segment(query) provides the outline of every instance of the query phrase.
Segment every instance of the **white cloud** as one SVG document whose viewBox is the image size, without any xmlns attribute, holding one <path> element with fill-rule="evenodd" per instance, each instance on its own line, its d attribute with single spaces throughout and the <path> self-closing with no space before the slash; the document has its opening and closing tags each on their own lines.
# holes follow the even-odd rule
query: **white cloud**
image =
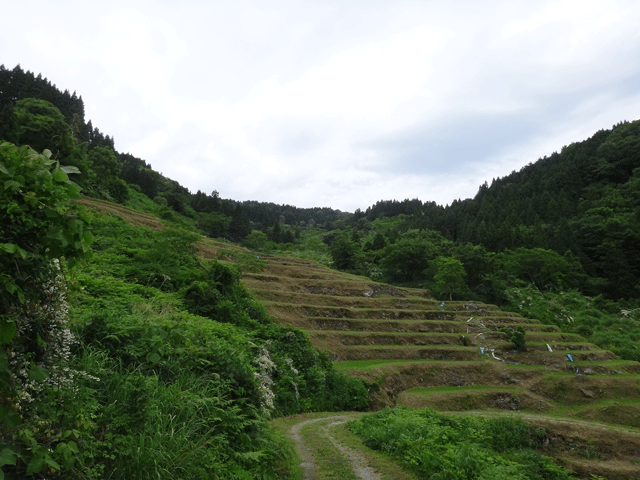
<svg viewBox="0 0 640 480">
<path fill-rule="evenodd" d="M 294 81 L 282 85 L 276 77 L 267 78 L 248 94 L 239 107 L 247 110 L 247 116 L 252 111 L 264 114 L 298 115 L 308 117 L 322 116 L 335 117 L 351 121 L 362 121 L 381 120 L 393 114 L 398 105 L 416 96 L 424 96 L 428 80 L 432 73 L 431 60 L 434 55 L 440 53 L 452 33 L 435 26 L 425 25 L 410 31 L 398 33 L 380 42 L 358 46 L 337 54 L 321 65 L 315 66 L 302 76 Z"/>
</svg>

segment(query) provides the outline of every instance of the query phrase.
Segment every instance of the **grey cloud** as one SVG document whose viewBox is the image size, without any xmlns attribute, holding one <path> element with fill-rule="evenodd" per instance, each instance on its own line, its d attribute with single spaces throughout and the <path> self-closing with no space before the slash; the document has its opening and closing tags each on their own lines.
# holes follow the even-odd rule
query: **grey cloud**
<svg viewBox="0 0 640 480">
<path fill-rule="evenodd" d="M 533 135 L 539 134 L 543 127 L 533 114 L 512 115 L 469 115 L 447 118 L 418 125 L 409 130 L 367 144 L 366 148 L 376 150 L 383 163 L 379 170 L 386 171 L 393 171 L 399 174 L 413 173 L 417 175 L 462 172 L 470 166 L 495 155 Z"/>
<path fill-rule="evenodd" d="M 325 141 L 319 134 L 309 130 L 300 130 L 293 133 L 284 135 L 284 136 L 279 145 L 279 150 L 287 155 L 297 156 L 302 155 L 316 149 L 322 145 Z"/>
<path fill-rule="evenodd" d="M 558 85 L 555 92 L 552 87 L 535 93 L 527 88 L 515 94 L 519 104 L 532 106 L 508 113 L 497 112 L 481 114 L 462 111 L 439 119 L 427 121 L 391 135 L 356 145 L 377 152 L 378 167 L 373 167 L 381 172 L 394 172 L 399 174 L 434 175 L 441 173 L 468 173 L 469 169 L 481 168 L 481 164 L 544 136 L 552 137 L 560 131 L 570 129 L 585 121 L 584 115 L 595 115 L 610 108 L 612 102 L 630 100 L 639 96 L 640 68 L 625 75 L 593 80 L 572 90 L 568 85 Z M 538 159 L 526 157 L 521 159 L 523 165 Z M 618 118 L 616 122 L 636 118 Z M 559 150 L 564 145 L 556 145 L 554 149 Z M 600 128 L 610 128 L 609 124 Z"/>
</svg>

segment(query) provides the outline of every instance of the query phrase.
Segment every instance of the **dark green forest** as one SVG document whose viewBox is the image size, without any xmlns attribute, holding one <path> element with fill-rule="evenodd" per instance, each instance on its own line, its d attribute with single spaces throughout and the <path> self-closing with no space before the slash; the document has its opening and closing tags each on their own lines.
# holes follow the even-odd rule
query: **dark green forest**
<svg viewBox="0 0 640 480">
<path fill-rule="evenodd" d="M 640 294 L 640 251 L 637 247 L 640 240 L 640 170 L 640 122 L 623 122 L 606 131 L 599 131 L 587 140 L 563 147 L 560 152 L 538 160 L 507 176 L 482 185 L 473 199 L 459 200 L 446 207 L 418 200 L 381 201 L 363 211 L 356 211 L 351 222 L 356 226 L 361 218 L 370 221 L 403 215 L 405 229 L 432 230 L 458 245 L 471 244 L 491 252 L 542 249 L 557 253 L 571 263 L 579 264 L 585 276 L 576 286 L 589 295 L 603 294 L 609 298 L 637 298 Z"/>
<path fill-rule="evenodd" d="M 0 372 L 0 478 L 250 478 L 276 478 L 291 452 L 265 425 L 270 416 L 312 411 L 367 408 L 365 384 L 335 371 L 326 355 L 318 353 L 300 332 L 275 325 L 242 286 L 237 268 L 196 258 L 194 245 L 200 234 L 242 245 L 256 252 L 283 252 L 318 259 L 336 268 L 392 284 L 422 288 L 440 300 L 479 300 L 580 334 L 626 359 L 640 361 L 640 121 L 623 122 L 481 186 L 474 197 L 444 206 L 416 199 L 384 200 L 354 213 L 220 198 L 212 178 L 212 193 L 192 191 L 155 171 L 145 160 L 116 150 L 115 140 L 85 118 L 82 96 L 59 89 L 39 74 L 0 65 Z M 111 201 L 157 215 L 169 226 L 163 231 L 132 227 L 120 220 L 92 213 L 73 203 L 83 195 Z M 253 269 L 261 267 L 253 254 L 247 257 Z M 175 436 L 178 417 L 184 431 Z"/>
</svg>

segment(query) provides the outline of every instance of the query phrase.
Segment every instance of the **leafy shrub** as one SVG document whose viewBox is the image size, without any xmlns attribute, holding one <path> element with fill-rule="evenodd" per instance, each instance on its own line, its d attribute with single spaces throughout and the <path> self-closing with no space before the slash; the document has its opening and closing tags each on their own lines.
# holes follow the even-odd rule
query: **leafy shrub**
<svg viewBox="0 0 640 480">
<path fill-rule="evenodd" d="M 223 298 L 219 291 L 213 286 L 206 282 L 200 281 L 193 281 L 186 289 L 184 293 L 184 302 L 191 313 L 215 319 L 218 305 Z"/>
<path fill-rule="evenodd" d="M 509 341 L 513 343 L 516 350 L 519 351 L 525 350 L 525 336 L 526 332 L 522 326 L 518 325 L 515 329 L 511 329 L 506 327 L 500 329 L 499 331 L 506 334 Z"/>
<path fill-rule="evenodd" d="M 421 478 L 459 480 L 476 479 L 571 479 L 570 472 L 562 467 L 555 464 L 551 458 L 540 455 L 529 448 L 536 444 L 536 435 L 522 420 L 509 418 L 457 417 L 444 415 L 430 409 L 416 410 L 404 408 L 391 409 L 387 407 L 382 411 L 364 416 L 351 424 L 351 430 L 359 436 L 367 446 L 387 453 Z"/>
</svg>

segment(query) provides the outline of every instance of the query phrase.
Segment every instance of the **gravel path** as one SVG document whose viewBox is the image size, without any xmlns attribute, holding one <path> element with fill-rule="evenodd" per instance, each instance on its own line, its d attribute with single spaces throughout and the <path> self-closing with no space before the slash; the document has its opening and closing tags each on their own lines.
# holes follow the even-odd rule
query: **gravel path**
<svg viewBox="0 0 640 480">
<path fill-rule="evenodd" d="M 316 478 L 317 465 L 316 465 L 313 453 L 304 442 L 300 431 L 307 425 L 318 422 L 328 422 L 325 426 L 319 430 L 320 434 L 324 435 L 341 453 L 351 463 L 352 469 L 355 475 L 362 480 L 381 480 L 381 476 L 368 466 L 365 457 L 355 450 L 340 443 L 329 433 L 330 428 L 347 422 L 353 420 L 352 416 L 334 415 L 325 417 L 307 420 L 296 424 L 291 427 L 288 432 L 300 453 L 302 463 L 300 464 L 304 471 L 304 480 L 312 480 Z"/>
</svg>

